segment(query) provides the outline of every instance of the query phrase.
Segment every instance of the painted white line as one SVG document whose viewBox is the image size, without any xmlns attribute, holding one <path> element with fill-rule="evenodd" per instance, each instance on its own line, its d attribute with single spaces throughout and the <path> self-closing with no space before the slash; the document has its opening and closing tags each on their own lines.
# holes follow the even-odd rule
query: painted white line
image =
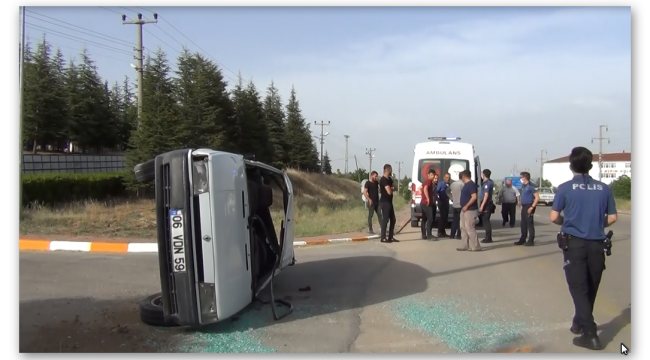
<svg viewBox="0 0 650 360">
<path fill-rule="evenodd" d="M 352 238 L 341 238 L 337 239 L 330 239 L 327 241 L 331 243 L 338 242 L 345 242 L 352 241 Z"/>
<path fill-rule="evenodd" d="M 158 252 L 158 244 L 156 243 L 129 243 L 128 245 L 127 252 Z"/>
<path fill-rule="evenodd" d="M 294 241 L 293 244 L 295 246 L 303 246 L 307 245 L 307 242 L 305 241 Z"/>
<path fill-rule="evenodd" d="M 91 247 L 91 242 L 82 242 L 60 241 L 50 241 L 49 251 L 56 251 L 60 250 L 67 251 L 80 251 L 89 252 Z"/>
</svg>

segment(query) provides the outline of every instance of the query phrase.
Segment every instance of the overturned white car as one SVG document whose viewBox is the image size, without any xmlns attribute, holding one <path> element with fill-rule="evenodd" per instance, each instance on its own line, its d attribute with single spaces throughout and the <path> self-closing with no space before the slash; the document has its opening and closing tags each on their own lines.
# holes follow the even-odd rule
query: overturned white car
<svg viewBox="0 0 650 360">
<path fill-rule="evenodd" d="M 159 326 L 197 326 L 219 322 L 234 315 L 251 303 L 282 269 L 295 263 L 293 244 L 294 229 L 293 210 L 293 191 L 290 179 L 283 171 L 241 155 L 207 149 L 183 149 L 160 154 L 153 160 L 137 165 L 134 169 L 137 180 L 143 182 L 155 181 L 158 253 L 162 293 L 149 296 L 140 305 L 141 320 L 147 324 Z M 271 183 L 283 191 L 284 220 L 279 224 L 279 236 L 272 220 L 270 208 L 273 202 Z M 271 299 L 274 316 L 278 320 L 275 303 L 291 307 L 285 301 L 273 299 L 273 290 L 271 286 Z"/>
</svg>

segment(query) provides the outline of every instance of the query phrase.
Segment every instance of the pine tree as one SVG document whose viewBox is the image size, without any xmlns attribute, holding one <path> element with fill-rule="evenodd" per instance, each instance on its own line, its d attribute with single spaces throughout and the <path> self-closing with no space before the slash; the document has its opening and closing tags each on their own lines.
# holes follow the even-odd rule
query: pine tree
<svg viewBox="0 0 650 360">
<path fill-rule="evenodd" d="M 231 104 L 226 91 L 226 85 L 216 65 L 211 61 L 198 54 L 192 54 L 185 48 L 178 58 L 177 78 L 175 79 L 177 103 L 179 104 L 180 123 L 179 134 L 179 140 L 186 147 L 198 148 L 203 147 L 219 149 L 223 146 L 224 139 L 223 128 L 228 122 Z"/>
<path fill-rule="evenodd" d="M 249 138 L 252 142 L 251 146 L 256 155 L 256 159 L 263 162 L 271 163 L 273 159 L 271 155 L 269 139 L 269 132 L 267 124 L 264 121 L 264 111 L 263 104 L 255 84 L 250 80 L 244 91 L 245 98 L 247 106 L 247 116 L 250 122 L 251 132 Z"/>
<path fill-rule="evenodd" d="M 137 128 L 138 119 L 137 116 L 137 106 L 133 92 L 133 87 L 128 76 L 125 76 L 121 87 L 122 99 L 121 103 L 124 108 L 123 110 L 121 122 L 123 127 L 124 134 L 126 141 L 124 147 L 126 150 L 132 132 Z"/>
<path fill-rule="evenodd" d="M 287 154 L 288 152 L 287 143 L 285 137 L 285 114 L 282 105 L 281 99 L 278 90 L 272 82 L 267 89 L 267 94 L 263 106 L 263 121 L 268 129 L 269 137 L 269 145 L 270 157 L 272 160 L 271 164 L 276 167 L 283 168 L 288 162 Z"/>
<path fill-rule="evenodd" d="M 22 126 L 23 134 L 23 140 L 27 147 L 34 152 L 36 151 L 36 144 L 38 136 L 38 113 L 37 115 L 39 92 L 39 82 L 35 64 L 33 62 L 33 55 L 30 42 L 26 42 L 25 47 L 25 56 L 23 80 L 23 92 L 22 96 L 23 106 L 23 122 Z"/>
<path fill-rule="evenodd" d="M 310 127 L 302 116 L 296 94 L 295 87 L 292 86 L 291 93 L 286 108 L 287 121 L 286 126 L 286 139 L 288 146 L 288 157 L 287 166 L 302 170 L 313 171 L 318 169 L 318 153 L 313 153 L 316 149 L 310 129 Z"/>
<path fill-rule="evenodd" d="M 143 71 L 143 102 L 139 126 L 132 132 L 126 156 L 126 163 L 127 169 L 131 169 L 139 163 L 150 160 L 162 153 L 182 147 L 176 136 L 182 129 L 182 124 L 179 124 L 179 106 L 176 101 L 175 87 L 170 74 L 170 69 L 166 55 L 162 50 L 158 49 L 153 58 L 149 56 L 146 60 Z M 132 171 L 129 171 L 126 181 L 129 188 L 136 189 L 151 185 L 143 185 L 135 182 Z"/>
<path fill-rule="evenodd" d="M 107 122 L 107 117 L 110 113 L 105 85 L 99 76 L 94 62 L 85 48 L 80 56 L 82 61 L 79 65 L 74 67 L 69 75 L 73 76 L 68 87 L 70 91 L 70 137 L 72 142 L 78 146 L 84 152 L 92 150 L 99 153 L 103 148 L 113 146 L 111 137 L 114 132 L 111 122 Z"/>
<path fill-rule="evenodd" d="M 332 173 L 332 167 L 330 158 L 327 151 L 326 151 L 324 155 L 323 160 L 324 165 L 323 168 L 323 172 L 328 175 L 331 175 Z"/>
<path fill-rule="evenodd" d="M 51 144 L 56 150 L 61 151 L 67 147 L 69 128 L 66 79 L 66 63 L 64 55 L 61 50 L 57 47 L 52 63 L 55 81 L 55 85 L 52 90 L 55 99 L 57 115 L 52 126 L 57 128 L 54 131 L 54 144 Z"/>
</svg>

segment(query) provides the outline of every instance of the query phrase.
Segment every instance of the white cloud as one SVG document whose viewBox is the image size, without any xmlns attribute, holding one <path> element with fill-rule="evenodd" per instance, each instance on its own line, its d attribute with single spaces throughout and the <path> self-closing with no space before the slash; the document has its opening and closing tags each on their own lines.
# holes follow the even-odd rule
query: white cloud
<svg viewBox="0 0 650 360">
<path fill-rule="evenodd" d="M 330 129 L 351 135 L 350 141 L 361 145 L 354 151 L 361 156 L 362 147 L 377 147 L 376 163 L 404 161 L 409 172 L 413 145 L 435 135 L 457 135 L 474 144 L 483 155 L 483 161 L 497 174 L 517 164 L 530 163 L 529 168 L 535 168 L 534 160 L 540 149 L 556 146 L 573 147 L 580 135 L 588 141 L 597 129 L 585 129 L 586 125 L 608 116 L 611 127 L 630 128 L 631 54 L 612 53 L 605 57 L 579 51 L 589 46 L 586 39 L 576 38 L 576 46 L 569 50 L 553 48 L 538 49 L 526 43 L 529 37 L 551 31 L 588 28 L 611 21 L 603 11 L 568 10 L 534 16 L 520 16 L 496 22 L 488 20 L 470 21 L 432 26 L 413 33 L 378 37 L 371 41 L 346 45 L 338 52 L 291 55 L 281 61 L 296 64 L 293 70 L 277 78 L 275 83 L 288 94 L 291 84 L 295 84 L 304 116 L 332 120 Z M 534 124 L 531 131 L 545 125 L 554 130 L 552 139 L 525 132 L 527 122 Z M 331 158 L 342 158 L 344 148 L 328 147 Z M 628 143 L 618 147 L 630 147 Z"/>
</svg>

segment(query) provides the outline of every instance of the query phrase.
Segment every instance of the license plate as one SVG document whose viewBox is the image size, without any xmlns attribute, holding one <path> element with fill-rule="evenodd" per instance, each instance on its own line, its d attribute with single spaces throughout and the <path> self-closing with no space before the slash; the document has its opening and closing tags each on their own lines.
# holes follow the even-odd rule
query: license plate
<svg viewBox="0 0 650 360">
<path fill-rule="evenodd" d="M 170 220 L 171 245 L 172 259 L 172 271 L 176 273 L 181 272 L 186 272 L 186 260 L 185 251 L 184 230 L 183 215 L 182 210 L 169 210 Z"/>
</svg>

